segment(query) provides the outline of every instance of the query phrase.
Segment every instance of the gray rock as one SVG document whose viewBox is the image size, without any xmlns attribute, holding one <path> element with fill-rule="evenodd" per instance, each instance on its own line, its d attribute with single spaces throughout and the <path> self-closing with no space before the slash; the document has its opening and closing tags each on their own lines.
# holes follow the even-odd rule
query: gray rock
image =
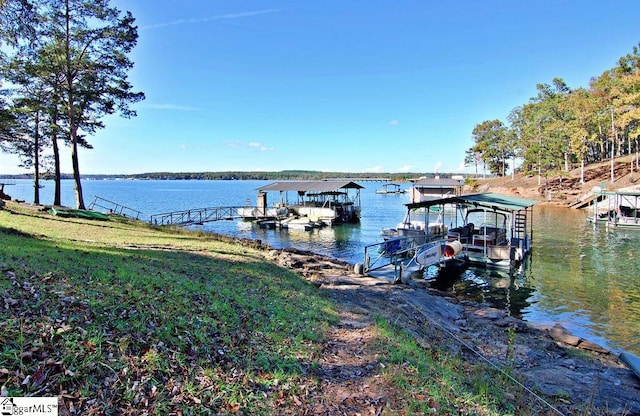
<svg viewBox="0 0 640 416">
<path fill-rule="evenodd" d="M 580 338 L 572 335 L 560 324 L 556 324 L 548 331 L 551 338 L 558 342 L 573 346 L 577 346 L 581 340 Z"/>
</svg>

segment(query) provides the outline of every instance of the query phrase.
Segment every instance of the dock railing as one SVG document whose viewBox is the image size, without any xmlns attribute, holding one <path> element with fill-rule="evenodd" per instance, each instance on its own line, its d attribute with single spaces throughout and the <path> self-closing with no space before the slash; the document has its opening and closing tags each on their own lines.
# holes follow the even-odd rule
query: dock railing
<svg viewBox="0 0 640 416">
<path fill-rule="evenodd" d="M 364 274 L 377 270 L 393 268 L 393 281 L 396 282 L 400 281 L 406 264 L 410 262 L 421 245 L 416 243 L 414 239 L 410 237 L 398 237 L 365 246 L 363 270 Z"/>
<path fill-rule="evenodd" d="M 98 196 L 94 196 L 94 200 L 90 204 L 88 208 L 91 210 L 95 210 L 96 207 L 106 211 L 106 213 L 120 215 L 126 217 L 132 217 L 138 220 L 142 212 L 125 206 L 115 202 L 107 200 Z"/>
<path fill-rule="evenodd" d="M 245 207 L 231 206 L 229 207 L 214 207 L 202 208 L 179 211 L 156 214 L 151 215 L 150 220 L 150 224 L 159 226 L 174 225 L 184 226 L 186 225 L 201 224 L 208 222 L 223 220 L 232 220 L 240 217 L 237 212 L 239 208 L 247 208 Z"/>
</svg>

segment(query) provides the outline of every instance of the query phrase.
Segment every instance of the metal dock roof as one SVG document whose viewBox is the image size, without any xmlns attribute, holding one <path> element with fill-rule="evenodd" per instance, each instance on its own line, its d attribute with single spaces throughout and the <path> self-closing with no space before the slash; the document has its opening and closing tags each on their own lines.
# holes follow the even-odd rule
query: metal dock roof
<svg viewBox="0 0 640 416">
<path fill-rule="evenodd" d="M 417 180 L 412 181 L 415 187 L 420 188 L 432 188 L 455 187 L 462 187 L 465 181 L 451 178 L 437 178 L 421 178 Z"/>
<path fill-rule="evenodd" d="M 308 192 L 312 191 L 315 192 L 334 192 L 343 189 L 363 189 L 363 186 L 351 181 L 283 181 L 281 182 L 277 182 L 257 188 L 260 191 L 285 191 Z"/>
<path fill-rule="evenodd" d="M 463 203 L 492 208 L 514 211 L 521 210 L 532 206 L 538 201 L 516 197 L 494 193 L 481 193 L 479 194 L 472 194 L 449 197 L 407 204 L 408 209 L 411 209 L 456 203 Z"/>
</svg>

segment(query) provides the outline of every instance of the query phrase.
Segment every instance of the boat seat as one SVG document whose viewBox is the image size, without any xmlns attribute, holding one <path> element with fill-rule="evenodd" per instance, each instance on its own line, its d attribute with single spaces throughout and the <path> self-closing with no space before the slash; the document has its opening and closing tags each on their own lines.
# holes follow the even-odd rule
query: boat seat
<svg viewBox="0 0 640 416">
<path fill-rule="evenodd" d="M 458 239 L 463 243 L 468 243 L 471 239 L 473 235 L 477 232 L 473 223 L 468 223 L 467 225 L 450 229 L 447 235 L 449 238 Z"/>
</svg>

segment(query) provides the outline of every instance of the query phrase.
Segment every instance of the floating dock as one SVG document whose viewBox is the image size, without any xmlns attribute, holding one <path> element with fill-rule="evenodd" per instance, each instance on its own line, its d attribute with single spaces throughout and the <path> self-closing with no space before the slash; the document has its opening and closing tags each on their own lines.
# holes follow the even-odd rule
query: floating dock
<svg viewBox="0 0 640 416">
<path fill-rule="evenodd" d="M 330 226 L 341 223 L 356 223 L 360 221 L 361 206 L 360 191 L 364 187 L 352 181 L 346 181 L 324 180 L 325 181 L 287 181 L 277 182 L 257 188 L 257 206 L 238 210 L 239 217 L 250 220 L 266 220 L 271 219 L 283 222 L 289 218 L 301 219 L 306 218 L 313 223 L 320 222 Z M 269 206 L 268 194 L 277 193 L 277 202 Z"/>
</svg>

